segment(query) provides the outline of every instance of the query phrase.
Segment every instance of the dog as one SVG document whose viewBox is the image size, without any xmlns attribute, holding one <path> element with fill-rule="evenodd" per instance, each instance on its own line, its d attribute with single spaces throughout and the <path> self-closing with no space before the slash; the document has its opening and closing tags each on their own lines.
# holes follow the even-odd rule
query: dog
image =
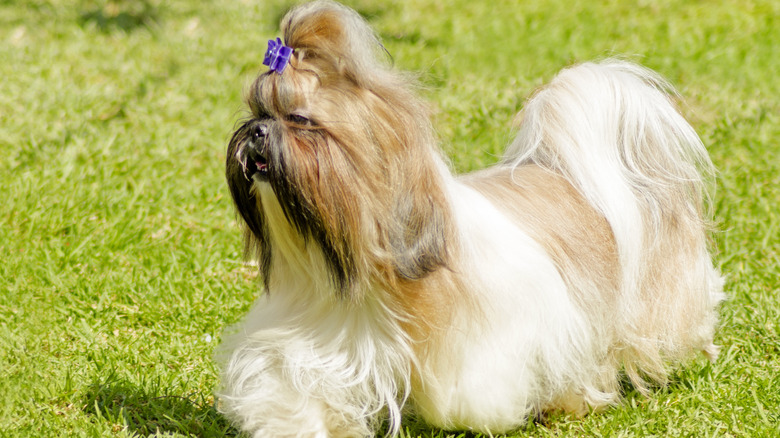
<svg viewBox="0 0 780 438">
<path fill-rule="evenodd" d="M 473 173 L 455 177 L 438 146 L 427 107 L 416 94 L 413 77 L 392 68 L 377 35 L 355 11 L 328 0 L 294 7 L 281 21 L 282 38 L 271 40 L 263 62 L 270 68 L 259 75 L 246 94 L 250 115 L 238 123 L 226 152 L 227 183 L 245 232 L 247 255 L 258 263 L 263 292 L 243 322 L 224 336 L 219 405 L 222 412 L 253 437 L 371 437 L 381 428 L 396 436 L 407 407 L 434 427 L 499 434 L 519 427 L 532 415 L 561 411 L 581 415 L 618 403 L 623 375 L 643 394 L 655 382 L 664 383 L 668 367 L 700 351 L 714 361 L 719 350 L 713 342 L 723 282 L 709 252 L 708 191 L 715 172 L 704 145 L 675 107 L 676 92 L 658 74 L 630 62 L 612 59 L 567 67 L 528 100 L 520 114 L 516 136 L 498 165 Z"/>
</svg>

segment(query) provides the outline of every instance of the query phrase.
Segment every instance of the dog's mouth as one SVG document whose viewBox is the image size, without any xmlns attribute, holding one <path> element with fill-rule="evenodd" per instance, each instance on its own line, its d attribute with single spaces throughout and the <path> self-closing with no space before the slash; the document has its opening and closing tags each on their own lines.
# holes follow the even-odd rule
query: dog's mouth
<svg viewBox="0 0 780 438">
<path fill-rule="evenodd" d="M 262 177 L 267 176 L 268 172 L 268 162 L 266 158 L 261 155 L 256 156 L 258 157 L 254 157 L 255 173 Z"/>
<path fill-rule="evenodd" d="M 267 178 L 269 171 L 269 163 L 267 155 L 269 129 L 266 123 L 259 122 L 246 125 L 245 137 L 245 142 L 237 154 L 237 158 L 243 169 L 245 178 L 248 180 L 260 178 L 262 180 Z"/>
<path fill-rule="evenodd" d="M 268 176 L 269 168 L 268 160 L 264 155 L 256 153 L 249 153 L 242 157 L 240 156 L 236 158 L 242 168 L 245 179 L 249 181 L 253 179 L 267 180 Z"/>
<path fill-rule="evenodd" d="M 244 174 L 247 179 L 258 178 L 262 180 L 267 179 L 269 168 L 268 158 L 254 149 L 250 149 L 242 161 L 242 165 L 244 168 Z"/>
</svg>

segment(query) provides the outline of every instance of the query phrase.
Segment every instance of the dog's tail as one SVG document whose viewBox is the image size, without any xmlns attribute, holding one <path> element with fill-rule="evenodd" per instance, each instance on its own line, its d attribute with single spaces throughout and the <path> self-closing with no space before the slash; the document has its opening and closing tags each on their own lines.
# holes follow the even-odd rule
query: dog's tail
<svg viewBox="0 0 780 438">
<path fill-rule="evenodd" d="M 671 99 L 677 95 L 669 84 L 652 71 L 626 61 L 608 60 L 597 64 L 587 63 L 566 69 L 529 101 L 524 109 L 517 137 L 508 150 L 506 160 L 514 165 L 535 164 L 564 175 L 610 223 L 617 246 L 622 280 L 617 318 L 623 320 L 616 341 L 626 353 L 621 359 L 635 382 L 640 381 L 635 369 L 657 380 L 664 380 L 663 359 L 681 356 L 685 349 L 700 348 L 713 357 L 718 351 L 712 344 L 712 333 L 715 322 L 714 307 L 722 298 L 720 277 L 712 267 L 707 240 L 708 190 L 715 172 L 706 150 L 695 131 L 679 113 Z M 692 323 L 677 321 L 673 318 L 692 318 Z M 677 274 L 681 279 L 657 278 Z"/>
</svg>

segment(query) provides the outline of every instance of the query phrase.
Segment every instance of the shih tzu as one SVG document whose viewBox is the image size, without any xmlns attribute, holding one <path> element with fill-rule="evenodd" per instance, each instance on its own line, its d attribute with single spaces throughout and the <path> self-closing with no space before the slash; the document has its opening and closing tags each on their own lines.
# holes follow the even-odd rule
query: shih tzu
<svg viewBox="0 0 780 438">
<path fill-rule="evenodd" d="M 264 63 L 270 67 L 248 89 L 249 116 L 236 130 L 227 149 L 226 177 L 246 233 L 246 251 L 257 260 L 264 291 L 245 320 L 226 337 L 220 400 L 221 411 L 254 437 L 370 437 L 382 426 L 391 435 L 398 434 L 404 405 L 436 427 L 498 433 L 521 426 L 531 415 L 554 410 L 582 414 L 613 404 L 619 399 L 621 376 L 627 376 L 638 390 L 646 393 L 649 382 L 664 382 L 668 366 L 700 350 L 713 361 L 719 349 L 712 343 L 723 282 L 708 253 L 706 183 L 713 173 L 708 154 L 693 129 L 673 106 L 673 89 L 654 72 L 628 62 L 612 60 L 567 67 L 524 105 L 517 134 L 499 165 L 471 174 L 454 177 L 439 148 L 426 106 L 416 97 L 411 77 L 391 68 L 376 34 L 355 11 L 325 0 L 293 8 L 282 20 L 283 39 L 270 40 Z"/>
</svg>

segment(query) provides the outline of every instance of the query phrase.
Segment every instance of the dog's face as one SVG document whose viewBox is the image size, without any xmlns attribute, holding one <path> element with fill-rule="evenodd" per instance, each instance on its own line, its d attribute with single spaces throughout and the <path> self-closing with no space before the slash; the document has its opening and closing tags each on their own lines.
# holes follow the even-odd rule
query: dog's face
<svg viewBox="0 0 780 438">
<path fill-rule="evenodd" d="M 320 248 L 337 294 L 353 298 L 366 282 L 418 278 L 446 262 L 444 238 L 448 231 L 446 204 L 436 168 L 433 136 L 426 112 L 404 83 L 374 58 L 376 50 L 348 32 L 349 25 L 340 14 L 307 16 L 304 9 L 299 15 L 291 17 L 284 28 L 285 40 L 295 51 L 283 73 L 269 71 L 260 75 L 250 88 L 247 99 L 251 114 L 235 132 L 228 146 L 226 169 L 228 184 L 239 213 L 247 227 L 248 249 L 256 249 L 266 287 L 273 271 L 274 255 L 271 227 L 287 226 L 308 244 L 316 244 Z M 270 223 L 266 210 L 269 202 L 278 202 L 286 219 L 285 224 Z"/>
</svg>

